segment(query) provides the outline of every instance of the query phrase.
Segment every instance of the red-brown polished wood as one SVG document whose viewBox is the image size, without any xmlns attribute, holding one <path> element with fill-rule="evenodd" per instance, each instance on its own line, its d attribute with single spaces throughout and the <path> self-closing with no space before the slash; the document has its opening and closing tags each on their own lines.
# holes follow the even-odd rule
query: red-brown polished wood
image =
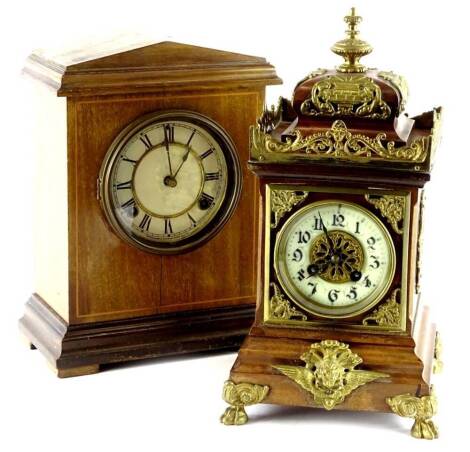
<svg viewBox="0 0 470 452">
<path fill-rule="evenodd" d="M 428 311 L 421 306 L 416 289 L 416 273 L 422 190 L 430 175 L 432 148 L 428 148 L 423 166 L 404 159 L 354 159 L 355 152 L 361 149 L 361 140 L 394 141 L 397 147 L 411 145 L 416 137 L 431 136 L 440 113 L 440 109 L 411 118 L 401 114 L 402 93 L 385 83 L 374 70 L 348 75 L 320 70 L 299 83 L 294 90 L 292 101 L 281 99 L 278 110 L 266 111 L 258 121 L 258 133 L 269 136 L 269 142 L 253 143 L 249 168 L 258 176 L 261 200 L 260 211 L 258 277 L 258 300 L 255 321 L 239 352 L 229 376 L 232 382 L 266 385 L 270 388 L 262 403 L 319 407 L 310 393 L 274 367 L 279 365 L 306 366 L 300 358 L 313 343 L 325 340 L 336 340 L 348 344 L 352 352 L 363 358 L 357 369 L 379 372 L 385 376 L 356 389 L 334 408 L 339 409 L 390 412 L 385 398 L 401 394 L 423 396 L 431 394 L 431 373 L 436 337 L 435 325 L 430 321 Z M 398 329 L 389 324 L 388 329 L 372 330 L 362 324 L 363 317 L 369 315 L 378 305 L 355 317 L 326 319 L 306 312 L 280 287 L 279 292 L 297 313 L 305 314 L 310 324 L 284 321 L 279 317 L 276 324 L 269 322 L 264 309 L 270 309 L 270 293 L 265 293 L 273 282 L 280 285 L 273 264 L 276 236 L 292 215 L 312 202 L 329 199 L 355 203 L 379 215 L 363 195 L 399 193 L 410 201 L 410 212 L 401 232 L 394 231 L 385 218 L 381 218 L 391 235 L 397 255 L 397 264 L 391 289 L 379 301 L 386 301 L 395 287 L 407 295 L 406 324 Z M 371 77 L 390 106 L 390 116 L 384 119 L 356 117 L 353 110 L 314 115 L 302 112 L 301 106 L 313 96 L 315 84 L 321 80 L 326 81 L 333 73 L 341 77 Z M 314 191 L 303 198 L 302 204 L 288 206 L 274 229 L 270 224 L 267 186 L 282 185 L 282 190 Z M 323 136 L 322 144 L 291 145 L 310 136 Z M 334 136 L 334 121 L 341 121 L 345 133 Z M 409 126 L 405 135 L 400 124 Z M 347 193 L 354 188 L 361 195 Z M 374 156 L 372 146 L 368 157 Z M 348 138 L 359 136 L 357 141 Z"/>
</svg>

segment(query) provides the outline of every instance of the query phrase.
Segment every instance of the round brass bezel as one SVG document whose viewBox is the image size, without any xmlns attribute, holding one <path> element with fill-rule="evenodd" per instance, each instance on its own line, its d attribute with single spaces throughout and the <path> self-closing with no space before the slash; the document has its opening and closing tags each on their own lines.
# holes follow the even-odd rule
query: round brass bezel
<svg viewBox="0 0 470 452">
<path fill-rule="evenodd" d="M 290 217 L 283 226 L 277 235 L 273 256 L 274 266 L 277 278 L 284 291 L 295 304 L 310 313 L 321 317 L 335 319 L 352 317 L 361 314 L 375 306 L 385 295 L 391 286 L 395 272 L 396 264 L 396 254 L 393 241 L 389 232 L 380 219 L 370 211 L 359 205 L 348 201 L 336 199 L 329 199 L 311 203 L 301 208 Z M 285 249 L 287 242 L 287 232 L 290 226 L 298 218 L 304 215 L 308 211 L 321 206 L 340 202 L 343 206 L 348 205 L 361 211 L 377 224 L 382 231 L 390 252 L 390 267 L 385 279 L 385 283 L 379 291 L 376 290 L 358 303 L 346 306 L 328 306 L 318 303 L 302 294 L 287 275 L 285 256 Z"/>
<path fill-rule="evenodd" d="M 144 251 L 159 254 L 179 254 L 190 251 L 200 246 L 215 236 L 231 217 L 240 199 L 242 183 L 242 171 L 235 144 L 227 132 L 218 124 L 207 116 L 192 111 L 182 110 L 168 110 L 163 112 L 155 112 L 140 117 L 124 128 L 116 137 L 111 144 L 103 160 L 99 174 L 100 188 L 100 203 L 107 220 L 116 234 L 126 242 Z M 201 230 L 197 230 L 194 235 L 179 240 L 161 241 L 146 239 L 134 234 L 123 226 L 116 214 L 111 192 L 111 175 L 117 159 L 129 139 L 140 131 L 155 123 L 168 121 L 183 121 L 194 124 L 207 132 L 219 145 L 225 158 L 227 169 L 227 182 L 224 196 L 220 202 L 214 206 L 218 211 L 208 223 Z"/>
</svg>

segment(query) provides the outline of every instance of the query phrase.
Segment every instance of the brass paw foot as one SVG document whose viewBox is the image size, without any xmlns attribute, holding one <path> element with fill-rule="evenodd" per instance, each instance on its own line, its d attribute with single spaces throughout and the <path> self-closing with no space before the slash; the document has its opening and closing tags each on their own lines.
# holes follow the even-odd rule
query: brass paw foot
<svg viewBox="0 0 470 452">
<path fill-rule="evenodd" d="M 415 421 L 411 430 L 412 437 L 423 439 L 433 439 L 438 438 L 438 429 L 430 418 L 437 412 L 437 398 L 433 395 L 417 397 L 410 394 L 404 394 L 387 398 L 386 401 L 394 413 L 400 415 L 398 416 L 413 418 Z"/>
<path fill-rule="evenodd" d="M 228 425 L 243 425 L 249 420 L 245 410 L 245 406 L 256 404 L 261 402 L 267 395 L 269 391 L 269 387 L 265 385 L 260 385 L 248 383 L 244 383 L 236 384 L 231 381 L 226 381 L 223 388 L 223 399 L 231 406 L 226 409 L 220 419 L 223 424 Z"/>
<path fill-rule="evenodd" d="M 226 409 L 224 413 L 221 417 L 221 422 L 225 425 L 243 425 L 248 421 L 248 417 L 245 410 L 243 406 L 237 407 L 231 406 Z"/>
</svg>

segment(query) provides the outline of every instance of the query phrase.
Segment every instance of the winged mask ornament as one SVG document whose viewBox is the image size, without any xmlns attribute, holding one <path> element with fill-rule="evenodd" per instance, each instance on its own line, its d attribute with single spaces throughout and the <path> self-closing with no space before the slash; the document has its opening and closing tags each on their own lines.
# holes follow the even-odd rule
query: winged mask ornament
<svg viewBox="0 0 470 452">
<path fill-rule="evenodd" d="M 335 340 L 324 340 L 311 345 L 309 350 L 301 355 L 300 359 L 305 362 L 305 366 L 279 365 L 273 367 L 291 379 L 305 390 L 312 394 L 315 403 L 322 406 L 327 410 L 331 410 L 337 405 L 343 402 L 348 395 L 358 387 L 377 379 L 389 377 L 387 374 L 371 371 L 354 369 L 363 361 L 361 357 L 350 350 L 349 345 Z"/>
</svg>

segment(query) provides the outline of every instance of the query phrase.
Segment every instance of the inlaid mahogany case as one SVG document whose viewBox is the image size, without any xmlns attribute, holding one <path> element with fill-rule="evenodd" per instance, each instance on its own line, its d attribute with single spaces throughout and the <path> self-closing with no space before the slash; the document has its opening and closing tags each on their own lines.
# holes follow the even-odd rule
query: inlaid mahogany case
<svg viewBox="0 0 470 452">
<path fill-rule="evenodd" d="M 253 320 L 256 291 L 258 188 L 256 180 L 247 167 L 249 141 L 248 130 L 262 111 L 266 85 L 281 83 L 273 67 L 262 58 L 169 42 L 163 42 L 130 49 L 76 52 L 50 57 L 43 53 L 33 53 L 28 60 L 24 72 L 36 80 L 39 175 L 36 193 L 35 256 L 36 261 L 35 292 L 27 303 L 20 329 L 32 347 L 38 348 L 62 377 L 96 373 L 102 364 L 199 351 L 233 349 L 238 347 Z M 145 252 L 126 243 L 113 232 L 100 207 L 97 177 L 105 154 L 116 135 L 136 118 L 149 113 L 168 110 L 183 110 L 205 115 L 222 127 L 235 143 L 242 169 L 243 185 L 240 199 L 232 217 L 217 235 L 193 251 L 175 255 L 161 255 Z"/>
</svg>

